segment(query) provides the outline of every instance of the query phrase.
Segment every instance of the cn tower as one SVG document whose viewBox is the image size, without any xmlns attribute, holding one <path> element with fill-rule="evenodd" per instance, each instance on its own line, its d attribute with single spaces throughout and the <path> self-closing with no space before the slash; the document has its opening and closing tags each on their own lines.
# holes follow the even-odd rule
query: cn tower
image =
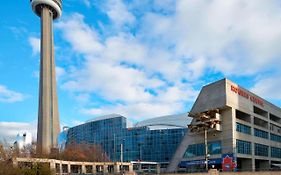
<svg viewBox="0 0 281 175">
<path fill-rule="evenodd" d="M 61 16 L 62 12 L 62 0 L 30 0 L 31 5 L 34 13 L 41 18 L 41 47 L 40 70 L 39 99 L 38 117 L 37 136 L 37 154 L 49 154 L 53 148 L 57 148 L 57 137 L 60 131 L 58 104 L 56 86 L 55 62 L 54 55 L 53 25 L 53 20 L 57 19 Z"/>
</svg>

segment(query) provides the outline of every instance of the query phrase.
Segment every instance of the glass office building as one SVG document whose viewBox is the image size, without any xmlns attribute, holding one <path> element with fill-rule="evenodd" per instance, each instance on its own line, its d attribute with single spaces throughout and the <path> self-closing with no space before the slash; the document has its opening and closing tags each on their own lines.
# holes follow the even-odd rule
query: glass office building
<svg viewBox="0 0 281 175">
<path fill-rule="evenodd" d="M 191 120 L 186 114 L 182 115 L 174 115 L 155 118 L 143 121 L 138 123 L 133 126 L 124 116 L 113 114 L 90 120 L 85 123 L 68 129 L 67 134 L 63 133 L 62 132 L 59 138 L 63 140 L 62 135 L 66 135 L 66 145 L 74 143 L 99 144 L 103 149 L 108 158 L 113 161 L 121 161 L 121 156 L 123 153 L 123 161 L 148 161 L 165 163 L 169 162 L 187 130 L 187 126 Z M 62 140 L 60 143 L 64 143 Z"/>
</svg>

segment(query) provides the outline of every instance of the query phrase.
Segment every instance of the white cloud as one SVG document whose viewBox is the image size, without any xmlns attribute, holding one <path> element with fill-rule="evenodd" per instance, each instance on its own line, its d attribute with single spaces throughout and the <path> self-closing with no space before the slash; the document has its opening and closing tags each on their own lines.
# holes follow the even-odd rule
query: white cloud
<svg viewBox="0 0 281 175">
<path fill-rule="evenodd" d="M 248 75 L 263 71 L 266 66 L 268 71 L 277 62 L 281 62 L 279 56 L 281 52 L 277 46 L 281 44 L 281 21 L 280 4 L 277 0 L 265 1 L 259 0 L 255 1 L 237 0 L 222 1 L 218 0 L 210 1 L 184 0 L 177 1 L 175 13 L 171 16 L 166 16 L 161 14 L 151 13 L 146 13 L 144 19 L 145 25 L 141 25 L 143 29 L 144 36 L 149 38 L 153 36 L 157 42 L 168 43 L 173 46 L 174 45 L 177 55 L 184 55 L 188 57 L 204 57 L 209 59 L 208 66 L 227 75 Z"/>
<path fill-rule="evenodd" d="M 75 94 L 75 98 L 74 96 L 75 100 L 76 100 L 81 104 L 86 104 L 90 102 L 90 94 L 88 93 L 80 93 L 76 95 Z"/>
<path fill-rule="evenodd" d="M 153 6 L 158 10 L 161 12 L 162 11 L 174 11 L 175 6 L 177 1 L 173 0 L 154 0 L 153 3 L 154 3 Z"/>
<path fill-rule="evenodd" d="M 0 85 L 0 102 L 7 103 L 12 103 L 22 101 L 24 100 L 26 96 L 24 94 L 11 90 L 10 90 L 6 87 L 2 85 Z"/>
<path fill-rule="evenodd" d="M 145 91 L 145 88 L 151 88 L 158 85 L 162 84 L 161 80 L 152 79 L 148 79 L 145 74 L 145 73 L 135 69 L 114 65 L 108 63 L 104 63 L 90 59 L 86 62 L 86 66 L 80 71 L 76 72 L 75 81 L 70 81 L 63 85 L 63 87 L 70 90 L 90 92 L 99 91 L 106 99 L 113 100 L 136 101 L 145 101 L 150 99 L 152 95 Z"/>
<path fill-rule="evenodd" d="M 136 20 L 134 15 L 130 12 L 129 11 L 127 7 L 123 2 L 123 0 L 108 0 L 105 4 L 105 12 L 107 15 L 115 25 L 119 26 L 118 27 L 129 24 L 133 24 L 135 21 Z"/>
<path fill-rule="evenodd" d="M 281 98 L 281 91 L 278 90 L 278 87 L 281 87 L 281 83 L 280 74 L 276 75 L 273 75 L 269 77 L 264 77 L 257 80 L 257 81 L 251 90 L 262 97 L 264 97 L 270 99 L 280 100 Z"/>
<path fill-rule="evenodd" d="M 61 77 L 65 75 L 65 73 L 66 73 L 64 68 L 62 67 L 60 67 L 56 66 L 56 78 L 57 80 L 61 78 Z"/>
<path fill-rule="evenodd" d="M 180 103 L 136 103 L 134 104 L 124 105 L 106 106 L 99 108 L 82 109 L 80 112 L 87 115 L 92 115 L 97 116 L 109 114 L 114 113 L 122 115 L 130 118 L 136 120 L 141 120 L 158 116 L 163 116 L 169 114 L 174 114 L 178 112 L 179 111 L 183 110 L 184 106 Z"/>
<path fill-rule="evenodd" d="M 34 138 L 35 140 L 37 131 L 37 126 L 35 122 L 28 123 L 20 122 L 0 122 L 0 141 L 6 140 L 7 142 L 11 143 L 14 141 L 15 141 L 17 134 L 21 134 L 27 131 L 28 132 L 32 133 L 33 140 Z"/>
<path fill-rule="evenodd" d="M 186 112 L 185 105 L 194 100 L 198 92 L 196 89 L 199 83 L 204 83 L 203 75 L 208 76 L 208 73 L 219 73 L 224 75 L 247 76 L 272 70 L 281 63 L 280 56 L 281 52 L 278 47 L 281 43 L 281 18 L 280 7 L 275 0 L 265 1 L 259 0 L 255 1 L 237 0 L 222 1 L 218 0 L 209 1 L 185 0 L 172 1 L 168 0 L 162 1 L 155 1 L 151 4 L 156 7 L 145 9 L 142 15 L 138 8 L 139 4 L 143 10 L 143 5 L 148 3 L 124 2 L 120 0 L 109 0 L 101 8 L 117 27 L 112 33 L 105 31 L 113 26 L 102 25 L 102 32 L 86 23 L 83 16 L 79 14 L 72 15 L 59 22 L 56 26 L 62 33 L 65 40 L 69 42 L 74 51 L 82 55 L 84 61 L 70 71 L 66 71 L 66 79 L 61 87 L 77 94 L 76 99 L 84 104 L 89 103 L 80 111 L 86 114 L 98 115 L 112 113 L 118 113 L 128 116 L 138 116 L 147 117 L 182 112 Z M 91 107 L 91 97 L 93 93 L 109 103 L 100 107 Z M 270 91 L 272 87 L 268 87 L 263 90 L 255 90 L 265 93 Z M 137 21 L 134 15 L 138 17 Z"/>
<path fill-rule="evenodd" d="M 35 37 L 29 37 L 29 39 L 28 40 L 30 45 L 32 49 L 32 54 L 35 55 L 40 53 L 40 39 Z"/>
<path fill-rule="evenodd" d="M 122 33 L 105 38 L 103 42 L 99 39 L 100 37 L 96 31 L 84 22 L 84 17 L 79 14 L 75 14 L 56 24 L 63 33 L 64 38 L 70 43 L 74 50 L 84 55 L 84 61 L 81 67 L 75 69 L 67 74 L 68 78 L 62 86 L 63 88 L 73 92 L 77 95 L 76 100 L 84 104 L 90 100 L 89 94 L 96 93 L 105 100 L 115 104 L 97 108 L 86 107 L 81 111 L 85 114 L 92 114 L 99 115 L 109 113 L 120 113 L 128 116 L 143 117 L 149 117 L 179 112 L 184 110 L 184 104 L 188 101 L 194 100 L 197 93 L 192 86 L 180 82 L 185 77 L 191 79 L 195 79 L 201 76 L 204 69 L 205 58 L 190 60 L 190 63 L 185 63 L 180 59 L 174 59 L 172 53 L 162 48 L 151 49 L 149 45 L 144 44 L 141 40 L 130 34 L 121 32 Z M 87 37 L 86 48 L 81 47 L 85 41 Z M 81 35 L 84 37 L 71 37 Z M 94 45 L 99 47 L 92 47 Z"/>
<path fill-rule="evenodd" d="M 77 120 L 73 120 L 72 123 L 72 124 L 76 126 L 79 125 L 83 124 L 85 122 Z"/>
<path fill-rule="evenodd" d="M 167 83 L 164 81 L 152 75 L 159 72 L 162 74 L 170 74 L 175 83 L 178 83 L 179 79 L 173 79 L 178 75 L 180 76 L 181 72 L 176 68 L 183 69 L 178 62 L 174 62 L 170 58 L 156 57 L 154 58 L 152 53 L 149 52 L 146 46 L 142 45 L 137 39 L 130 35 L 120 34 L 120 35 L 107 38 L 104 44 L 100 43 L 102 49 L 98 51 L 96 50 L 94 55 L 87 54 L 91 52 L 84 52 L 86 59 L 83 65 L 82 69 L 72 72 L 71 78 L 62 87 L 69 90 L 84 93 L 91 93 L 98 92 L 104 99 L 111 101 L 121 101 L 127 103 L 149 103 L 160 97 L 148 91 L 149 89 L 158 94 L 165 96 L 165 94 L 170 92 L 162 89 L 167 89 Z M 66 22 L 62 22 L 62 26 L 67 23 L 73 23 L 78 20 L 81 25 L 88 29 L 88 25 L 84 23 L 83 18 L 77 19 L 75 15 Z M 193 98 L 194 93 L 192 87 L 188 87 L 191 89 L 181 88 L 176 92 L 181 92 L 186 91 L 186 94 L 193 96 L 189 99 L 185 99 L 182 101 L 187 101 Z M 66 36 L 66 38 L 75 49 L 77 44 L 84 41 L 78 39 L 74 42 Z M 92 31 L 89 30 L 83 34 L 90 36 L 92 35 Z M 67 28 L 63 27 L 63 32 L 69 33 L 68 32 Z M 133 67 L 135 66 L 133 65 L 140 66 L 140 68 Z M 162 56 L 166 56 L 164 52 Z M 178 96 L 176 93 L 172 95 Z M 150 53 L 152 57 L 148 56 Z"/>
<path fill-rule="evenodd" d="M 102 46 L 100 42 L 97 34 L 96 31 L 84 23 L 84 17 L 81 15 L 76 13 L 67 19 L 63 21 L 61 21 L 55 25 L 56 27 L 57 28 L 64 31 L 63 33 L 64 37 L 65 38 L 72 44 L 74 51 L 84 54 L 94 54 L 102 49 Z"/>
<path fill-rule="evenodd" d="M 131 63 L 144 64 L 145 60 L 144 59 L 147 55 L 147 50 L 146 46 L 142 45 L 135 37 L 129 34 L 122 33 L 118 35 L 110 37 L 106 39 L 105 44 L 104 56 L 107 60 L 114 61 L 125 61 Z"/>
</svg>

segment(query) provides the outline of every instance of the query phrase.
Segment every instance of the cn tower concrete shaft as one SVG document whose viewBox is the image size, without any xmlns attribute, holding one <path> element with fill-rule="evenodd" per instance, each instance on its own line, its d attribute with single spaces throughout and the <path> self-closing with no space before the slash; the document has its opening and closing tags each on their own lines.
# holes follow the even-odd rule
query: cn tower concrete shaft
<svg viewBox="0 0 281 175">
<path fill-rule="evenodd" d="M 39 98 L 38 120 L 37 135 L 37 154 L 49 154 L 53 148 L 57 148 L 57 138 L 59 134 L 60 130 L 58 104 L 56 86 L 55 62 L 54 55 L 53 27 L 53 20 L 59 17 L 61 13 L 61 1 L 55 0 L 32 0 L 31 2 L 33 11 L 41 18 L 41 48 L 40 71 Z"/>
<path fill-rule="evenodd" d="M 55 148 L 57 145 L 57 137 L 60 131 L 59 121 L 59 117 L 57 99 L 56 85 L 55 66 L 54 54 L 53 33 L 52 25 L 53 19 L 53 15 L 51 11 L 47 7 L 43 7 L 41 13 L 41 56 L 40 75 L 39 100 L 38 123 L 38 131 L 37 138 L 38 152 L 45 153 L 49 153 L 51 148 Z"/>
</svg>

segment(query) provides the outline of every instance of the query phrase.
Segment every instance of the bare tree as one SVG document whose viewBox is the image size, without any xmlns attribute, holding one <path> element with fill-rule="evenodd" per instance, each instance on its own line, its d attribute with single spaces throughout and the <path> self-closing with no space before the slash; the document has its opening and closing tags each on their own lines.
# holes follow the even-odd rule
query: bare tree
<svg viewBox="0 0 281 175">
<path fill-rule="evenodd" d="M 4 147 L 0 142 L 0 161 L 3 161 L 7 159 L 6 151 L 5 151 Z"/>
<path fill-rule="evenodd" d="M 51 156 L 52 158 L 56 158 L 64 160 L 75 161 L 82 161 L 99 162 L 103 162 L 110 161 L 106 154 L 103 150 L 100 145 L 96 145 L 83 143 L 84 144 L 69 144 L 64 151 L 61 152 L 57 157 L 54 155 Z"/>
</svg>

